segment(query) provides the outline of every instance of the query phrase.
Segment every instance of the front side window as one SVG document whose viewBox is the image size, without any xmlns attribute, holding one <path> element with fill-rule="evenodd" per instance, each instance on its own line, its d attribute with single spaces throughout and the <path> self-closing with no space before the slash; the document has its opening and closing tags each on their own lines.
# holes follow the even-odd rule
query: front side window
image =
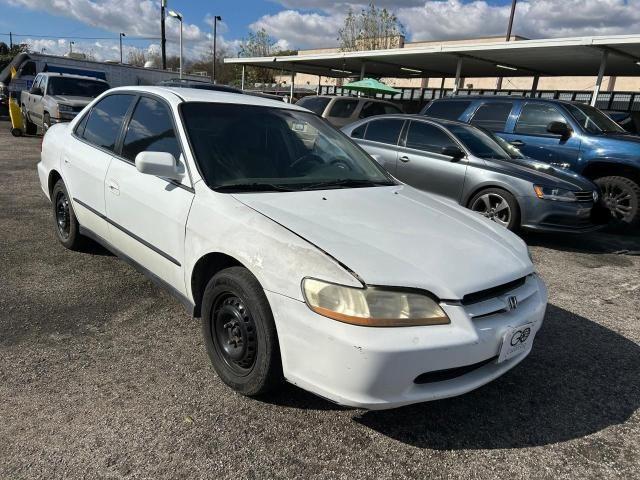
<svg viewBox="0 0 640 480">
<path fill-rule="evenodd" d="M 76 96 L 94 98 L 105 92 L 109 88 L 109 84 L 88 79 L 82 79 L 60 76 L 62 77 L 50 77 L 48 85 L 48 95 L 53 95 Z"/>
<path fill-rule="evenodd" d="M 125 116 L 130 106 L 133 95 L 109 95 L 100 101 L 91 109 L 82 137 L 91 144 L 113 151 Z"/>
<path fill-rule="evenodd" d="M 404 124 L 404 120 L 396 119 L 385 119 L 381 120 L 377 120 L 369 122 L 365 135 L 365 139 L 378 142 L 394 145 L 397 144 L 401 131 Z"/>
<path fill-rule="evenodd" d="M 357 107 L 359 100 L 355 99 L 340 99 L 335 101 L 330 110 L 328 116 L 332 117 L 341 118 L 349 118 L 354 112 Z"/>
<path fill-rule="evenodd" d="M 308 96 L 310 97 L 305 97 L 296 102 L 296 105 L 306 108 L 310 110 L 318 115 L 322 115 L 327 106 L 331 99 L 326 97 L 318 97 Z"/>
<path fill-rule="evenodd" d="M 182 152 L 174 130 L 171 113 L 165 104 L 155 99 L 142 97 L 135 108 L 127 129 L 122 149 L 122 156 L 129 160 L 134 161 L 139 152 L 150 151 L 171 153 L 177 160 Z"/>
<path fill-rule="evenodd" d="M 471 101 L 437 101 L 430 104 L 427 108 L 424 114 L 431 117 L 453 120 L 457 120 L 471 104 Z"/>
<path fill-rule="evenodd" d="M 587 131 L 591 133 L 618 133 L 625 132 L 623 128 L 605 114 L 596 108 L 587 105 L 579 104 L 565 104 L 565 108 L 567 108 L 576 121 Z"/>
<path fill-rule="evenodd" d="M 503 132 L 505 129 L 506 123 L 512 108 L 512 103 L 503 102 L 490 102 L 482 105 L 476 110 L 470 123 L 477 126 L 496 132 Z"/>
<path fill-rule="evenodd" d="M 552 122 L 560 122 L 567 123 L 564 117 L 555 106 L 541 103 L 526 103 L 523 108 L 515 128 L 515 133 L 530 135 L 551 135 L 547 130 L 547 126 Z"/>
<path fill-rule="evenodd" d="M 381 167 L 346 137 L 312 113 L 288 109 L 235 104 L 222 104 L 199 102 L 190 102 L 181 104 L 181 115 L 202 176 L 209 187 L 222 192 L 272 191 L 363 187 L 395 184 Z"/>
<path fill-rule="evenodd" d="M 421 122 L 411 121 L 407 135 L 406 146 L 409 148 L 420 150 L 432 153 L 440 153 L 444 147 L 452 146 L 456 146 L 452 139 L 441 129 L 433 125 Z"/>
<path fill-rule="evenodd" d="M 451 133 L 474 155 L 481 158 L 488 159 L 510 160 L 511 156 L 504 148 L 491 137 L 479 129 L 468 125 L 452 124 L 446 126 L 447 130 Z"/>
</svg>

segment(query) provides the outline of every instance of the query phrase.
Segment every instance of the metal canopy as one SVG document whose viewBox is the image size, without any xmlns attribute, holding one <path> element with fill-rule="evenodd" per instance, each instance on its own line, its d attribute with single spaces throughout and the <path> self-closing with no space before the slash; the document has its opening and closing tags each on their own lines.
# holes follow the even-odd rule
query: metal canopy
<svg viewBox="0 0 640 480">
<path fill-rule="evenodd" d="M 364 67 L 367 76 L 396 78 L 455 77 L 459 60 L 462 59 L 460 73 L 461 77 L 536 76 L 596 76 L 602 64 L 603 52 L 608 51 L 605 75 L 626 76 L 640 76 L 640 35 L 618 35 L 513 41 L 509 42 L 442 44 L 384 50 L 314 54 L 276 57 L 226 58 L 224 63 L 271 68 L 330 77 L 352 77 L 361 75 Z"/>
</svg>

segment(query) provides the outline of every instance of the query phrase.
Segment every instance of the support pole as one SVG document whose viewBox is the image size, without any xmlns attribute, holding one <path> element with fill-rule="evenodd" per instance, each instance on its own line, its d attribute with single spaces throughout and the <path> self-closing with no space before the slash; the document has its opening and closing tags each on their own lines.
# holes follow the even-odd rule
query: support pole
<svg viewBox="0 0 640 480">
<path fill-rule="evenodd" d="M 539 76 L 537 75 L 533 77 L 533 80 L 531 92 L 531 97 L 535 97 L 535 95 L 537 91 L 539 80 Z"/>
<path fill-rule="evenodd" d="M 245 86 L 245 65 L 242 65 L 241 82 L 241 90 L 243 90 L 244 92 Z"/>
<path fill-rule="evenodd" d="M 453 95 L 456 95 L 460 86 L 459 84 L 461 79 L 461 73 L 463 57 L 459 57 L 457 63 L 455 80 L 453 90 Z"/>
<path fill-rule="evenodd" d="M 291 71 L 291 79 L 290 92 L 290 96 L 289 103 L 293 103 L 294 87 L 295 75 L 295 71 Z"/>
<path fill-rule="evenodd" d="M 167 67 L 166 60 L 166 44 L 165 21 L 165 16 L 166 0 L 162 0 L 161 3 L 161 45 L 162 67 L 164 71 Z"/>
<path fill-rule="evenodd" d="M 590 103 L 591 107 L 596 105 L 597 98 L 599 93 L 606 68 L 608 56 L 608 51 L 604 50 L 601 55 L 601 59 L 600 66 L 595 86 L 593 91 L 592 98 Z"/>
<path fill-rule="evenodd" d="M 316 94 L 319 95 L 321 94 L 321 84 L 322 76 L 319 75 L 318 78 L 318 86 Z"/>
<path fill-rule="evenodd" d="M 362 80 L 364 79 L 366 68 L 366 63 L 364 62 L 362 62 L 360 73 L 360 78 L 358 79 Z"/>
</svg>

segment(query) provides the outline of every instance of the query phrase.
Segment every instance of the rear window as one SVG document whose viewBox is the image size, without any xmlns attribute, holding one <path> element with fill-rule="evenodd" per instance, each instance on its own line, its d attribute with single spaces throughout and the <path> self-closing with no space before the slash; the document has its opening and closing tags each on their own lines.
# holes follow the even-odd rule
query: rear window
<svg viewBox="0 0 640 480">
<path fill-rule="evenodd" d="M 388 144 L 396 145 L 398 141 L 400 133 L 404 124 L 404 120 L 394 119 L 387 119 L 383 120 L 379 120 L 371 121 L 366 129 L 365 138 L 367 140 L 375 141 Z"/>
<path fill-rule="evenodd" d="M 471 101 L 437 101 L 430 104 L 424 112 L 425 115 L 437 118 L 456 120 L 461 116 L 471 103 Z"/>
<path fill-rule="evenodd" d="M 393 114 L 402 113 L 399 108 L 391 104 L 379 102 L 369 102 L 364 105 L 360 114 L 360 118 L 367 118 L 372 116 L 388 114 Z"/>
<path fill-rule="evenodd" d="M 477 126 L 496 132 L 503 132 L 505 129 L 506 123 L 512 108 L 512 104 L 508 102 L 490 102 L 482 104 L 476 111 L 470 123 Z"/>
<path fill-rule="evenodd" d="M 328 116 L 332 117 L 343 118 L 349 118 L 354 112 L 357 107 L 359 100 L 355 99 L 340 99 L 335 101 L 330 110 Z"/>
<path fill-rule="evenodd" d="M 319 115 L 322 115 L 326 107 L 331 99 L 324 97 L 305 97 L 301 99 L 296 103 L 299 106 L 306 108 Z"/>
</svg>

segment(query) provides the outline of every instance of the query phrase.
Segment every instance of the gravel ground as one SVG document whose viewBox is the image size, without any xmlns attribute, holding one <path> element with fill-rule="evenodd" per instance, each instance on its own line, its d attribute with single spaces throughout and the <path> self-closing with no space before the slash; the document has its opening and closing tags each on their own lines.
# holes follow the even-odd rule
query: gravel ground
<svg viewBox="0 0 640 480">
<path fill-rule="evenodd" d="M 198 323 L 191 320 L 177 302 L 128 265 L 96 246 L 83 254 L 66 251 L 55 241 L 49 205 L 38 186 L 36 170 L 40 139 L 10 137 L 7 122 L 0 122 L 0 166 L 4 172 L 0 200 L 0 478 L 453 478 L 640 478 L 640 247 L 640 235 L 527 236 L 539 271 L 549 284 L 550 302 L 545 324 L 538 335 L 532 354 L 519 366 L 495 382 L 461 397 L 382 412 L 343 409 L 291 386 L 262 401 L 237 396 L 216 377 L 207 358 Z"/>
</svg>

